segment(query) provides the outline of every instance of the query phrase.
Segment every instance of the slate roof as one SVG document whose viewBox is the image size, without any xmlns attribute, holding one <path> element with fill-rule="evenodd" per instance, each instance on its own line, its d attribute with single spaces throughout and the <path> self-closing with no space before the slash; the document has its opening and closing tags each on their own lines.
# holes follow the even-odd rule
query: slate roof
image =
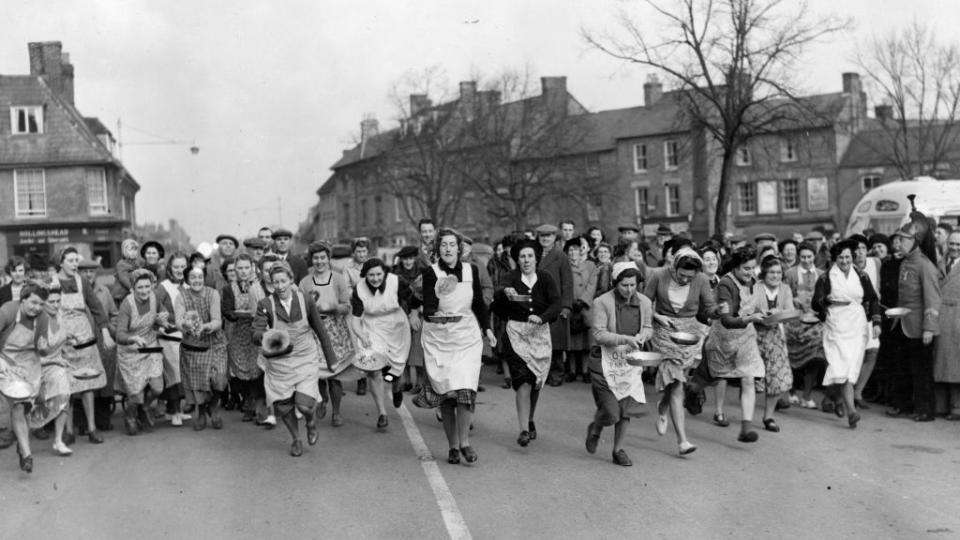
<svg viewBox="0 0 960 540">
<path fill-rule="evenodd" d="M 861 131 L 851 141 L 840 162 L 840 168 L 874 167 L 880 165 L 894 164 L 894 150 L 893 135 L 879 126 L 872 129 Z M 960 161 L 960 126 L 952 126 L 951 132 L 946 135 L 944 139 L 946 150 L 944 157 L 946 161 Z M 921 130 L 917 127 L 912 127 L 907 130 L 908 143 L 912 149 L 920 148 Z M 941 137 L 943 126 L 936 126 L 930 129 L 937 130 L 927 137 Z M 931 159 L 932 149 L 925 152 L 927 160 Z M 917 152 L 912 150 L 912 155 Z"/>
<path fill-rule="evenodd" d="M 26 75 L 13 76 L 0 75 L 0 103 L 11 106 L 39 105 L 44 107 L 43 134 L 11 135 L 10 115 L 6 106 L 0 116 L 0 134 L 4 142 L 0 147 L 0 165 L 108 163 L 123 167 L 100 141 L 88 122 L 74 107 L 63 100 L 52 91 L 40 77 Z M 105 128 L 100 122 L 96 121 L 99 126 Z"/>
</svg>

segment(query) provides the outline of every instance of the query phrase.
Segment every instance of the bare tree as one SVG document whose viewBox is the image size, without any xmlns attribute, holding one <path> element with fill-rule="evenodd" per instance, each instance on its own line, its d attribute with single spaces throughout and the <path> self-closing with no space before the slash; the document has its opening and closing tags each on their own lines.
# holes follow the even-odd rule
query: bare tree
<svg viewBox="0 0 960 540">
<path fill-rule="evenodd" d="M 819 114 L 796 96 L 790 73 L 806 46 L 819 39 L 849 26 L 849 22 L 829 16 L 813 19 L 804 4 L 786 0 L 681 0 L 666 7 L 653 0 L 646 0 L 646 4 L 657 17 L 649 23 L 663 29 L 663 36 L 651 39 L 652 32 L 640 27 L 639 16 L 620 12 L 618 33 L 600 34 L 586 30 L 581 33 L 588 44 L 613 57 L 666 73 L 678 90 L 687 122 L 691 130 L 703 129 L 715 143 L 720 159 L 720 172 L 714 218 L 714 233 L 726 231 L 731 172 L 737 149 L 755 137 L 802 125 L 805 118 Z"/>
<path fill-rule="evenodd" d="M 883 136 L 872 140 L 872 148 L 879 157 L 897 169 L 902 178 L 910 178 L 922 174 L 936 174 L 941 166 L 947 163 L 949 150 L 955 149 L 959 132 L 957 128 L 960 99 L 960 49 L 956 43 L 941 41 L 932 29 L 915 20 L 912 25 L 880 37 L 875 37 L 860 47 L 856 59 L 871 88 L 883 103 L 877 109 L 880 113 L 877 118 Z"/>
<path fill-rule="evenodd" d="M 452 223 L 463 197 L 462 180 L 456 154 L 462 134 L 462 126 L 443 101 L 447 94 L 443 70 L 437 67 L 429 67 L 420 72 L 412 72 L 393 87 L 390 98 L 397 112 L 398 128 L 384 134 L 382 153 L 378 165 L 379 178 L 383 181 L 386 190 L 399 200 L 406 218 L 414 225 L 422 217 L 429 217 L 437 223 Z"/>
<path fill-rule="evenodd" d="M 530 217 L 539 213 L 545 205 L 560 207 L 572 200 L 581 203 L 599 198 L 605 187 L 599 176 L 599 169 L 591 164 L 591 153 L 584 153 L 582 145 L 590 131 L 589 118 L 578 104 L 571 104 L 569 94 L 558 88 L 535 95 L 530 70 L 507 70 L 485 83 L 473 102 L 462 107 L 463 133 L 462 171 L 467 185 L 480 194 L 490 215 L 497 219 L 511 222 L 516 231 L 526 228 Z"/>
</svg>

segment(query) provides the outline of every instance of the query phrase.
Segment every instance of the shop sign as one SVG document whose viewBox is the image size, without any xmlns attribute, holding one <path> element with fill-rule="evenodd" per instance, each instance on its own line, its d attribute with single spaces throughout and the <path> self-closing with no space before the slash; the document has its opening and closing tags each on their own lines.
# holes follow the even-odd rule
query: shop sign
<svg viewBox="0 0 960 540">
<path fill-rule="evenodd" d="M 17 236 L 16 243 L 21 245 L 46 244 L 69 242 L 70 238 L 70 230 L 65 228 L 58 228 L 56 229 L 31 229 L 18 231 Z"/>
</svg>

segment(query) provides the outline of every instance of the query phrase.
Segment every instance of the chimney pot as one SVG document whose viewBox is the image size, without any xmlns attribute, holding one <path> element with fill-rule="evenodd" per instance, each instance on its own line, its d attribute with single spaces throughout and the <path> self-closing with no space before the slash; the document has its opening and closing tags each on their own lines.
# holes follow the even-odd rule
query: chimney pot
<svg viewBox="0 0 960 540">
<path fill-rule="evenodd" d="M 409 98 L 410 108 L 410 116 L 412 117 L 416 116 L 433 104 L 426 94 L 411 94 Z"/>
<path fill-rule="evenodd" d="M 842 74 L 843 93 L 854 93 L 859 94 L 862 90 L 861 82 L 859 74 L 855 72 L 847 72 Z"/>
<path fill-rule="evenodd" d="M 48 42 L 36 42 L 28 43 L 28 49 L 30 64 L 30 72 L 32 76 L 42 77 L 49 87 L 59 96 L 70 104 L 74 105 L 74 71 L 68 54 L 62 52 L 62 43 L 58 41 L 50 41 Z"/>
<path fill-rule="evenodd" d="M 876 120 L 891 120 L 893 117 L 893 109 L 891 105 L 887 104 L 876 105 L 874 111 Z"/>
<path fill-rule="evenodd" d="M 651 106 L 660 100 L 663 93 L 662 84 L 656 74 L 650 74 L 643 86 L 644 94 L 644 106 Z"/>
</svg>

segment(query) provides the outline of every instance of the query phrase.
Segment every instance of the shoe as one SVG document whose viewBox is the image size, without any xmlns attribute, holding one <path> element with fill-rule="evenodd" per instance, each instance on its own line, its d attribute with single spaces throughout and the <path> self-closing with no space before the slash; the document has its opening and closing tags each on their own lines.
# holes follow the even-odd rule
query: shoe
<svg viewBox="0 0 960 540">
<path fill-rule="evenodd" d="M 64 444 L 69 445 L 67 446 L 74 444 L 76 440 L 76 435 L 72 432 L 64 432 L 62 436 L 62 441 L 63 439 Z"/>
<path fill-rule="evenodd" d="M 207 416 L 201 413 L 196 416 L 193 422 L 193 431 L 201 431 L 207 428 Z"/>
<path fill-rule="evenodd" d="M 789 399 L 789 403 L 792 405 L 801 405 L 802 401 L 800 397 L 794 394 L 790 394 Z"/>
<path fill-rule="evenodd" d="M 331 425 L 334 427 L 341 427 L 344 423 L 343 419 L 342 414 L 338 413 L 334 413 L 332 414 Z"/>
<path fill-rule="evenodd" d="M 857 425 L 861 418 L 858 413 L 851 413 L 848 417 L 848 424 L 851 429 L 856 429 Z"/>
<path fill-rule="evenodd" d="M 578 376 L 574 373 L 568 373 L 565 377 L 565 382 L 569 383 L 576 382 Z"/>
<path fill-rule="evenodd" d="M 771 418 L 763 419 L 764 429 L 771 432 L 780 432 L 780 428 L 775 419 Z"/>
<path fill-rule="evenodd" d="M 448 453 L 448 457 L 447 462 L 450 464 L 458 464 L 461 462 L 460 453 L 459 449 L 450 449 Z"/>
<path fill-rule="evenodd" d="M 138 417 L 140 421 L 143 425 L 145 431 L 151 432 L 155 424 L 153 416 L 150 412 L 144 409 L 139 408 L 138 413 Z"/>
<path fill-rule="evenodd" d="M 612 453 L 613 463 L 617 465 L 627 467 L 632 466 L 632 462 L 624 450 L 620 449 Z"/>
<path fill-rule="evenodd" d="M 479 384 L 478 383 L 477 392 L 485 392 L 486 390 L 484 386 Z"/>
<path fill-rule="evenodd" d="M 715 425 L 722 427 L 728 427 L 730 423 L 729 422 L 722 413 L 715 413 L 713 417 L 713 421 Z"/>
<path fill-rule="evenodd" d="M 31 434 L 35 438 L 39 440 L 46 440 L 50 438 L 50 433 L 43 428 L 38 428 L 31 430 Z"/>
<path fill-rule="evenodd" d="M 317 410 L 316 416 L 317 420 L 321 420 L 325 418 L 327 413 L 327 407 L 326 402 L 321 402 Z"/>
<path fill-rule="evenodd" d="M 845 416 L 845 407 L 843 403 L 838 401 L 835 405 L 834 408 L 833 412 L 835 413 L 837 417 L 842 418 Z"/>
<path fill-rule="evenodd" d="M 403 393 L 399 389 L 393 392 L 393 407 L 398 408 L 402 405 L 403 399 Z"/>
<path fill-rule="evenodd" d="M 87 434 L 89 442 L 93 444 L 100 444 L 104 442 L 104 438 L 98 431 L 94 430 L 95 431 L 91 431 Z"/>
<path fill-rule="evenodd" d="M 244 411 L 241 420 L 243 422 L 250 422 L 254 419 L 255 415 L 254 411 L 249 410 L 245 410 L 247 411 Z"/>
<path fill-rule="evenodd" d="M 222 417 L 218 415 L 211 418 L 210 423 L 212 428 L 216 430 L 222 429 L 224 425 Z"/>
<path fill-rule="evenodd" d="M 871 407 L 862 399 L 854 399 L 854 404 L 857 409 L 864 410 L 869 410 Z"/>
<path fill-rule="evenodd" d="M 907 415 L 906 411 L 896 407 L 892 407 L 894 408 L 887 409 L 884 414 L 889 417 L 895 418 Z"/>
<path fill-rule="evenodd" d="M 697 447 L 689 442 L 679 443 L 679 455 L 687 455 L 696 451 Z"/>
<path fill-rule="evenodd" d="M 601 431 L 597 427 L 596 423 L 592 422 L 588 425 L 588 430 L 585 445 L 587 452 L 593 455 L 596 451 L 599 443 Z"/>
<path fill-rule="evenodd" d="M 503 384 L 500 386 L 504 389 L 510 389 L 512 386 L 512 381 L 510 377 L 506 377 L 504 380 Z"/>
<path fill-rule="evenodd" d="M 376 426 L 378 430 L 382 431 L 385 430 L 388 426 L 388 419 L 386 415 L 380 415 L 378 418 Z"/>
<path fill-rule="evenodd" d="M 518 440 L 517 438 L 517 443 L 522 447 L 527 447 L 531 440 L 529 431 L 523 430 L 520 434 Z"/>
<path fill-rule="evenodd" d="M 17 450 L 19 458 L 19 465 L 20 469 L 27 473 L 32 473 L 33 467 L 33 462 L 32 455 L 23 456 L 20 449 L 19 444 Z"/>
<path fill-rule="evenodd" d="M 360 379 L 357 384 L 356 395 L 361 396 L 365 395 L 367 391 L 367 383 L 366 379 Z"/>
<path fill-rule="evenodd" d="M 666 433 L 668 425 L 668 418 L 665 413 L 663 414 L 659 414 L 656 424 L 656 431 L 658 435 L 662 436 Z"/>
<path fill-rule="evenodd" d="M 922 413 L 914 416 L 913 419 L 916 422 L 931 422 L 935 420 L 935 418 L 932 414 L 926 413 Z"/>
<path fill-rule="evenodd" d="M 528 424 L 528 431 L 530 435 L 530 440 L 536 440 L 537 438 L 537 432 L 535 424 L 532 420 Z"/>
<path fill-rule="evenodd" d="M 135 436 L 139 434 L 139 424 L 135 418 L 128 416 L 124 418 L 125 429 L 128 436 Z"/>
<path fill-rule="evenodd" d="M 187 414 L 187 412 L 179 412 L 181 413 L 176 413 L 180 418 L 182 421 L 185 420 L 189 420 L 193 419 L 191 414 Z"/>
<path fill-rule="evenodd" d="M 302 443 L 299 439 L 294 441 L 291 445 L 289 452 L 291 456 L 296 457 L 300 457 L 303 453 Z"/>
<path fill-rule="evenodd" d="M 960 414 L 952 413 L 950 413 L 945 416 L 945 420 L 952 421 L 960 421 Z"/>
<path fill-rule="evenodd" d="M 61 442 L 59 443 L 54 443 L 52 447 L 54 453 L 59 456 L 66 457 L 72 455 L 73 451 L 63 443 Z"/>
<path fill-rule="evenodd" d="M 775 411 L 786 410 L 790 408 L 791 406 L 790 402 L 788 400 L 781 398 L 775 405 Z"/>
<path fill-rule="evenodd" d="M 836 407 L 837 403 L 825 397 L 821 402 L 821 410 L 826 413 L 830 413 L 835 412 Z"/>
<path fill-rule="evenodd" d="M 548 379 L 547 384 L 552 387 L 558 387 L 562 385 L 564 381 L 560 380 L 549 380 Z"/>
<path fill-rule="evenodd" d="M 276 418 L 272 413 L 263 420 L 262 424 L 265 428 L 265 429 L 269 430 L 273 429 L 276 425 Z"/>
<path fill-rule="evenodd" d="M 478 456 L 475 450 L 470 446 L 464 446 L 459 449 L 464 458 L 469 465 L 478 461 Z"/>
<path fill-rule="evenodd" d="M 171 416 L 170 421 L 171 425 L 175 427 L 183 427 L 183 415 L 180 413 L 175 413 Z"/>
<path fill-rule="evenodd" d="M 752 443 L 757 441 L 759 437 L 755 431 L 750 431 L 745 433 L 739 433 L 737 441 L 747 443 Z"/>
<path fill-rule="evenodd" d="M 315 417 L 313 422 L 309 422 L 306 424 L 307 436 L 307 441 L 310 446 L 316 445 L 319 439 L 319 435 L 316 424 L 317 419 Z"/>
<path fill-rule="evenodd" d="M 811 399 L 803 400 L 805 399 L 800 398 L 800 406 L 805 409 L 818 409 L 817 405 L 815 401 Z"/>
</svg>

